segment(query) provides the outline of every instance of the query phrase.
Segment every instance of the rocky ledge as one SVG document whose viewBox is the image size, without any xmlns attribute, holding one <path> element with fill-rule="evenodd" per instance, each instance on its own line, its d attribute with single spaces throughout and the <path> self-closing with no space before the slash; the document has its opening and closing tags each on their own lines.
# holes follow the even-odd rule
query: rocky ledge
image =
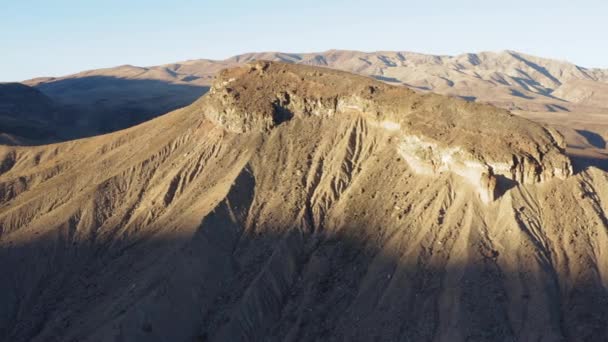
<svg viewBox="0 0 608 342">
<path fill-rule="evenodd" d="M 476 187 L 483 201 L 490 202 L 496 198 L 501 177 L 518 183 L 533 184 L 556 178 L 564 178 L 572 174 L 572 166 L 564 151 L 564 140 L 557 132 L 493 106 L 468 102 L 435 94 L 419 94 L 407 88 L 393 86 L 365 77 L 325 68 L 261 61 L 226 70 L 220 73 L 209 93 L 198 102 L 203 114 L 227 130 L 238 133 L 265 132 L 295 117 L 312 116 L 323 117 L 356 113 L 366 118 L 369 124 L 389 131 L 397 136 L 395 148 L 414 171 L 423 174 L 450 172 L 462 177 Z"/>
</svg>

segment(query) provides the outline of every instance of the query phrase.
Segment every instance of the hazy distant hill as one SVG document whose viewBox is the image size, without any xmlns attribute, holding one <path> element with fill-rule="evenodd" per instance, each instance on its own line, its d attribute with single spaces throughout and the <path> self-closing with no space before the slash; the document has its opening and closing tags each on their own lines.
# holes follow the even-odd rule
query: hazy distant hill
<svg viewBox="0 0 608 342">
<path fill-rule="evenodd" d="M 132 126 L 190 103 L 206 92 L 206 87 L 190 84 L 174 79 L 171 73 L 165 73 L 155 69 L 151 70 L 129 66 L 122 66 L 117 68 L 97 70 L 61 78 L 48 78 L 32 80 L 24 83 L 32 85 L 63 105 L 67 106 L 79 113 L 74 124 L 80 131 L 80 135 L 84 136 L 110 132 Z"/>
<path fill-rule="evenodd" d="M 31 140 L 37 140 L 44 141 L 56 138 L 56 124 L 62 121 L 59 109 L 52 100 L 37 89 L 18 83 L 0 83 L 0 143 L 5 144 L 24 144 Z"/>
<path fill-rule="evenodd" d="M 598 82 L 586 79 L 573 79 L 563 83 L 563 84 L 552 93 L 553 96 L 563 99 L 569 102 L 583 105 L 588 107 L 603 108 L 608 108 L 608 83 Z"/>
</svg>

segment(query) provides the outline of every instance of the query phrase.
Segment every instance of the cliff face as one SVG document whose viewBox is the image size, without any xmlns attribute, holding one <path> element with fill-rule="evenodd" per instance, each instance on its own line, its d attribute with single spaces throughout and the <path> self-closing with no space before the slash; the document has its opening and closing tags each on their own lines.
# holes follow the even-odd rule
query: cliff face
<svg viewBox="0 0 608 342">
<path fill-rule="evenodd" d="M 359 115 L 370 124 L 385 130 L 395 136 L 395 147 L 412 168 L 423 175 L 450 172 L 463 177 L 478 189 L 481 198 L 486 202 L 494 200 L 500 191 L 497 187 L 501 176 L 516 183 L 533 184 L 556 178 L 564 178 L 572 174 L 572 165 L 564 153 L 565 144 L 559 133 L 491 106 L 470 103 L 437 95 L 422 95 L 401 87 L 395 87 L 363 77 L 326 69 L 267 62 L 256 62 L 246 66 L 227 70 L 221 73 L 207 96 L 197 104 L 209 119 L 233 132 L 265 132 L 294 117 L 328 117 L 351 114 Z"/>
</svg>

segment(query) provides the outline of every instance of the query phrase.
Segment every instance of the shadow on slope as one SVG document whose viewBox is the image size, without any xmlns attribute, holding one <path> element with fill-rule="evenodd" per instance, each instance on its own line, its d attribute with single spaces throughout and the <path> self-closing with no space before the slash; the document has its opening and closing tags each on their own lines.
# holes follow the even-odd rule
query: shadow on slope
<svg viewBox="0 0 608 342">
<path fill-rule="evenodd" d="M 588 143 L 594 147 L 601 149 L 605 149 L 606 147 L 606 142 L 602 136 L 601 135 L 591 131 L 585 130 L 577 130 L 575 131 L 586 139 Z"/>
<path fill-rule="evenodd" d="M 53 131 L 55 137 L 52 142 L 64 141 L 93 136 L 112 132 L 130 127 L 190 104 L 207 92 L 209 87 L 182 83 L 177 84 L 170 81 L 147 79 L 129 79 L 106 76 L 89 76 L 76 78 L 63 79 L 41 83 L 35 87 L 58 104 L 59 109 L 62 113 L 60 120 L 48 118 L 49 130 Z M 41 138 L 40 143 L 50 142 Z M 31 145 L 37 144 L 35 139 Z"/>
<path fill-rule="evenodd" d="M 390 83 L 403 83 L 398 79 L 393 77 L 389 77 L 381 75 L 372 75 L 371 77 L 377 80 Z"/>
<path fill-rule="evenodd" d="M 574 173 L 576 174 L 589 168 L 590 167 L 594 167 L 604 171 L 608 171 L 608 154 L 603 157 L 604 158 L 582 155 L 578 155 L 570 154 L 569 157 L 571 159 L 574 169 Z"/>
<path fill-rule="evenodd" d="M 0 250 L 0 263 L 5 274 L 0 281 L 0 339 L 15 341 L 107 339 L 121 338 L 133 341 L 164 340 L 190 341 L 303 340 L 408 340 L 415 341 L 448 340 L 487 341 L 510 341 L 527 339 L 521 331 L 535 332 L 537 339 L 582 341 L 601 340 L 608 337 L 604 322 L 608 319 L 608 293 L 597 280 L 567 285 L 566 295 L 560 297 L 560 288 L 566 288 L 566 279 L 547 266 L 536 273 L 509 268 L 498 262 L 502 255 L 478 245 L 480 257 L 471 263 L 437 262 L 455 246 L 420 248 L 421 254 L 406 256 L 412 251 L 396 249 L 388 237 L 375 240 L 360 239 L 362 231 L 379 227 L 345 226 L 336 232 L 304 233 L 293 227 L 258 227 L 259 231 L 245 231 L 224 219 L 229 213 L 220 208 L 204 221 L 192 236 L 164 238 L 152 236 L 105 241 L 101 238 L 91 240 L 65 239 L 48 236 Z"/>
<path fill-rule="evenodd" d="M 572 160 L 575 171 L 577 173 L 590 167 L 594 167 L 608 172 L 608 153 L 606 150 L 607 144 L 604 138 L 599 134 L 586 130 L 574 130 L 581 136 L 582 136 L 591 147 L 586 148 L 572 147 L 567 151 L 568 157 Z"/>
</svg>

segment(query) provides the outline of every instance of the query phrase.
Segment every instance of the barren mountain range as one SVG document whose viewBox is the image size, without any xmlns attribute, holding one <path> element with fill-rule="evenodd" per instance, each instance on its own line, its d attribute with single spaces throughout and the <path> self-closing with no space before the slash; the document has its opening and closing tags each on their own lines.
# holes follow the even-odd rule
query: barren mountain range
<svg viewBox="0 0 608 342">
<path fill-rule="evenodd" d="M 328 68 L 272 62 L 252 62 L 220 72 L 206 95 L 189 105 L 126 130 L 64 143 L 30 147 L 0 146 L 0 303 L 0 339 L 11 341 L 311 341 L 315 340 L 498 341 L 599 341 L 608 339 L 608 173 L 592 166 L 576 169 L 566 154 L 566 142 L 557 131 L 493 106 L 419 91 Z"/>
<path fill-rule="evenodd" d="M 570 63 L 536 57 L 512 51 L 472 53 L 456 56 L 438 56 L 407 52 L 377 52 L 369 53 L 350 51 L 331 50 L 323 53 L 294 54 L 290 53 L 253 53 L 236 56 L 223 61 L 203 60 L 194 60 L 146 68 L 126 65 L 114 68 L 94 70 L 59 78 L 40 78 L 24 82 L 36 86 L 50 95 L 69 101 L 75 101 L 75 82 L 79 82 L 79 97 L 95 92 L 99 96 L 110 87 L 103 83 L 96 85 L 95 81 L 109 79 L 161 81 L 177 85 L 189 85 L 195 87 L 208 87 L 219 70 L 255 60 L 268 60 L 328 67 L 370 76 L 389 83 L 400 84 L 419 90 L 464 97 L 468 99 L 494 103 L 512 109 L 528 109 L 552 111 L 569 110 L 581 107 L 604 108 L 608 105 L 602 101 L 593 101 L 596 92 L 593 88 L 605 86 L 608 81 L 608 70 L 583 68 Z M 585 81 L 586 88 L 572 95 L 577 81 Z M 115 93 L 108 93 L 107 97 L 114 97 Z"/>
</svg>

